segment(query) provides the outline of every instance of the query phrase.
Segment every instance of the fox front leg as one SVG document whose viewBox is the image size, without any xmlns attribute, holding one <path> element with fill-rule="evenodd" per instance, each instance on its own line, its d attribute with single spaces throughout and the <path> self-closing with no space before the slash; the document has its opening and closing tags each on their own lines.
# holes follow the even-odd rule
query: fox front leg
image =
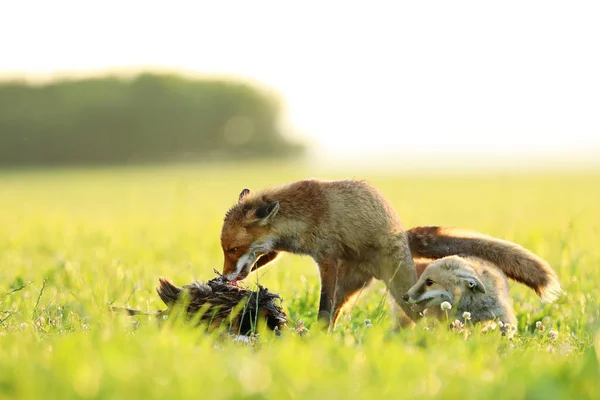
<svg viewBox="0 0 600 400">
<path fill-rule="evenodd" d="M 332 300 L 328 294 L 322 282 L 322 286 L 321 288 L 319 305 L 318 316 L 318 322 L 325 326 L 329 326 L 330 322 L 330 318 L 332 306 Z"/>
<path fill-rule="evenodd" d="M 384 282 L 398 307 L 394 307 L 394 313 L 398 321 L 401 326 L 412 326 L 420 317 L 419 313 L 405 300 L 405 296 L 409 289 L 413 286 L 416 281 L 416 273 L 414 264 L 409 252 L 398 251 L 394 256 L 380 260 L 381 270 L 381 276 L 377 276 Z"/>
<path fill-rule="evenodd" d="M 373 277 L 357 268 L 355 264 L 351 262 L 340 260 L 333 262 L 323 262 L 319 263 L 321 279 L 321 291 L 318 318 L 318 322 L 331 330 L 334 328 L 341 311 L 344 306 L 351 298 L 372 281 Z"/>
</svg>

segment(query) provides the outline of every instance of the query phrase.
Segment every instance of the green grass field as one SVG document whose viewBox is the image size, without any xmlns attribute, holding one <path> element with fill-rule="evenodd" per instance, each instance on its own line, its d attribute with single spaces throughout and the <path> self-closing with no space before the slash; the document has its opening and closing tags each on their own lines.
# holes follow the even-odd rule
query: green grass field
<svg viewBox="0 0 600 400">
<path fill-rule="evenodd" d="M 269 164 L 228 166 L 182 166 L 117 169 L 33 171 L 0 171 L 0 398 L 210 398 L 301 399 L 390 398 L 495 398 L 501 399 L 600 398 L 600 301 L 597 294 L 600 283 L 600 174 L 507 175 L 498 174 L 401 176 L 353 173 L 325 173 L 301 167 Z M 303 319 L 311 335 L 299 337 L 290 329 L 279 339 L 263 331 L 256 347 L 225 341 L 179 324 L 158 325 L 153 319 L 112 314 L 106 309 L 109 302 L 149 311 L 164 308 L 155 291 L 158 276 L 167 276 L 177 284 L 214 277 L 213 268 L 222 269 L 219 235 L 222 217 L 244 187 L 257 189 L 307 177 L 370 179 L 391 200 L 406 226 L 433 224 L 469 228 L 520 243 L 549 261 L 557 271 L 567 295 L 554 304 L 544 306 L 531 290 L 512 282 L 511 291 L 519 321 L 518 334 L 510 340 L 494 331 L 485 334 L 471 327 L 469 336 L 439 327 L 427 331 L 425 324 L 393 334 L 384 286 L 379 282 L 364 291 L 330 337 L 314 330 L 319 290 L 317 268 L 308 257 L 284 255 L 276 264 L 248 277 L 249 288 L 258 282 L 284 297 L 283 305 L 292 322 Z M 542 332 L 534 326 L 541 319 L 546 329 Z"/>
</svg>

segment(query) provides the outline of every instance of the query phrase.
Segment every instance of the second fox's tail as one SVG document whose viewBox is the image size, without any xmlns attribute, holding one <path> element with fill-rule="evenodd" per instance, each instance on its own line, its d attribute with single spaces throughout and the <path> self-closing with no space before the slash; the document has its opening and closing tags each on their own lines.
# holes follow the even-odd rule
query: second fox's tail
<svg viewBox="0 0 600 400">
<path fill-rule="evenodd" d="M 555 300 L 563 293 L 557 275 L 547 262 L 518 244 L 478 233 L 473 231 L 433 226 L 411 228 L 407 233 L 411 252 L 413 258 L 436 259 L 452 255 L 477 257 L 493 263 L 499 268 L 510 278 L 531 288 L 546 302 L 551 302 Z"/>
</svg>

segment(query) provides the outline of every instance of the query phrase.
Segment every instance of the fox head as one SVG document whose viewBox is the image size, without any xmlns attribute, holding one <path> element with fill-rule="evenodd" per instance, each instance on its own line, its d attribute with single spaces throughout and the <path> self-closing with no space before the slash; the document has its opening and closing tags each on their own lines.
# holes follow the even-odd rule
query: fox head
<svg viewBox="0 0 600 400">
<path fill-rule="evenodd" d="M 221 244 L 224 255 L 224 264 L 222 273 L 228 280 L 233 281 L 244 279 L 248 274 L 259 266 L 273 260 L 278 254 L 274 250 L 273 221 L 280 208 L 279 201 L 270 201 L 261 196 L 253 196 L 247 188 L 240 193 L 237 203 L 226 213 L 221 233 Z"/>
<path fill-rule="evenodd" d="M 461 296 L 468 291 L 473 291 L 482 293 L 486 292 L 485 288 L 478 275 L 468 263 L 460 257 L 456 256 L 449 256 L 437 260 L 433 262 L 426 267 L 417 281 L 402 298 L 413 306 L 413 308 L 421 311 L 427 308 L 437 306 L 446 301 L 453 305 L 458 302 Z"/>
</svg>

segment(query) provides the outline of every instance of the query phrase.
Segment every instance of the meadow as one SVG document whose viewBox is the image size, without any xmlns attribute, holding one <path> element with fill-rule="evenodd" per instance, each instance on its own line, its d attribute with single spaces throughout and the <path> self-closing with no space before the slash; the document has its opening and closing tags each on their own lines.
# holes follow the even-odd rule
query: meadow
<svg viewBox="0 0 600 400">
<path fill-rule="evenodd" d="M 600 398 L 600 302 L 597 293 L 600 282 L 600 173 L 550 173 L 410 174 L 351 171 L 328 172 L 300 165 L 258 164 L 0 171 L 0 399 L 57 398 L 63 399 L 138 398 L 282 399 L 409 398 L 472 398 L 505 399 Z M 360 294 L 330 336 L 313 329 L 319 296 L 318 272 L 311 258 L 289 254 L 247 279 L 248 288 L 258 283 L 281 295 L 291 325 L 280 338 L 262 331 L 255 346 L 227 341 L 181 324 L 159 324 L 153 319 L 109 313 L 108 303 L 150 311 L 164 308 L 155 291 L 159 276 L 167 276 L 177 284 L 211 279 L 223 265 L 219 237 L 223 216 L 243 188 L 257 189 L 308 177 L 328 179 L 358 178 L 371 180 L 389 198 L 407 227 L 434 224 L 467 228 L 520 243 L 549 261 L 557 272 L 567 294 L 554 304 L 544 305 L 531 290 L 513 282 L 510 289 L 519 322 L 516 336 L 503 338 L 496 329 L 482 334 L 480 327 L 467 326 L 464 332 L 449 331 L 443 324 L 430 329 L 426 321 L 409 330 L 393 332 L 385 288 L 379 281 Z M 300 337 L 294 328 L 302 320 L 310 333 Z"/>
</svg>

